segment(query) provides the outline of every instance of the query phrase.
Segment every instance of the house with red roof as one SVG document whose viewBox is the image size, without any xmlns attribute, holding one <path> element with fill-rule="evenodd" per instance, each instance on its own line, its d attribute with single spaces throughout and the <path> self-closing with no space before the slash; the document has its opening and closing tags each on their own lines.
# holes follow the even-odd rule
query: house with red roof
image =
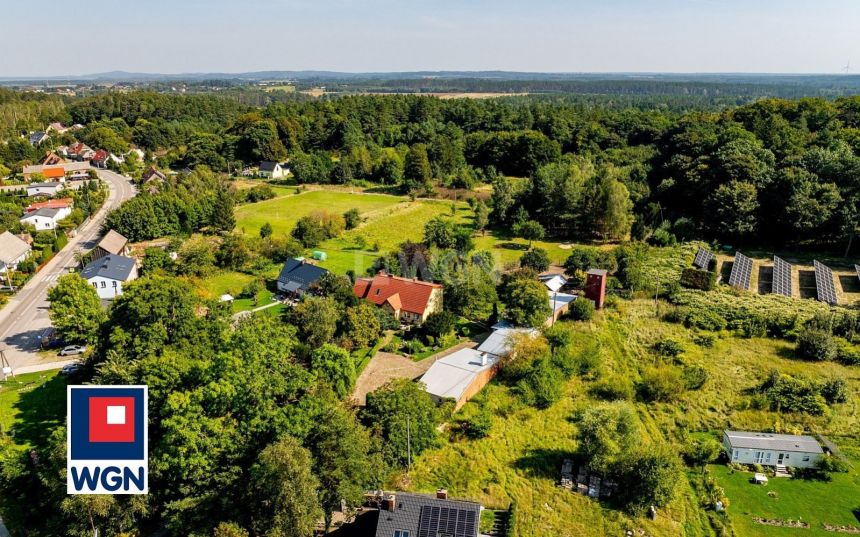
<svg viewBox="0 0 860 537">
<path fill-rule="evenodd" d="M 443 285 L 422 281 L 412 278 L 403 278 L 380 272 L 372 278 L 358 278 L 353 286 L 354 293 L 359 297 L 367 300 L 391 312 L 395 318 L 405 323 L 420 324 L 424 322 L 429 314 L 441 311 L 443 306 Z"/>
<path fill-rule="evenodd" d="M 96 167 L 101 169 L 107 168 L 107 163 L 110 156 L 108 152 L 103 149 L 98 149 L 95 153 L 91 160 L 91 164 Z"/>
<path fill-rule="evenodd" d="M 73 205 L 73 198 L 62 198 L 60 199 L 54 199 L 30 204 L 25 208 L 25 212 L 28 213 L 44 208 L 53 209 L 70 209 Z"/>
</svg>

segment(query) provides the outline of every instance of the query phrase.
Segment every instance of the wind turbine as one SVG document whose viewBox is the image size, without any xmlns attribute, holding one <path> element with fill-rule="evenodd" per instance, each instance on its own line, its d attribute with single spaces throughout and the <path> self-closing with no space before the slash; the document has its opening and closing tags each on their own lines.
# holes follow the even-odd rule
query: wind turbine
<svg viewBox="0 0 860 537">
<path fill-rule="evenodd" d="M 851 70 L 850 59 L 849 59 L 846 65 L 843 69 L 846 74 L 850 73 Z"/>
</svg>

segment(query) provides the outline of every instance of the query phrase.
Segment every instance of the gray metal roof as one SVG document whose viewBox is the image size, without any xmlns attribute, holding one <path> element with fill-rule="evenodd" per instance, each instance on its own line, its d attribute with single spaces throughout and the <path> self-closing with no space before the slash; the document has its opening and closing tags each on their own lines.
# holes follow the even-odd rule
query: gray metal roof
<svg viewBox="0 0 860 537">
<path fill-rule="evenodd" d="M 98 244 L 101 249 L 112 254 L 120 254 L 128 243 L 128 239 L 127 239 L 119 233 L 111 229 L 105 235 Z"/>
<path fill-rule="evenodd" d="M 270 161 L 262 161 L 259 166 L 260 171 L 274 171 L 275 169 L 279 164 L 278 162 Z"/>
<path fill-rule="evenodd" d="M 31 212 L 23 216 L 21 220 L 29 219 L 37 216 L 51 218 L 53 218 L 62 210 L 57 208 L 42 208 Z"/>
<path fill-rule="evenodd" d="M 375 537 L 394 537 L 395 530 L 405 530 L 409 532 L 410 537 L 420 537 L 419 528 L 423 520 L 430 533 L 424 533 L 435 537 L 439 534 L 461 537 L 477 537 L 481 506 L 473 502 L 454 500 L 443 500 L 430 496 L 398 492 L 395 496 L 395 511 L 380 510 Z M 474 523 L 470 525 L 464 523 L 469 517 Z"/>
<path fill-rule="evenodd" d="M 760 432 L 740 431 L 727 431 L 723 434 L 728 438 L 732 448 L 764 449 L 769 450 L 811 453 L 824 453 L 819 443 L 814 437 Z"/>
<path fill-rule="evenodd" d="M 107 255 L 96 260 L 90 263 L 80 272 L 80 276 L 87 280 L 98 276 L 113 280 L 126 281 L 131 273 L 135 265 L 134 259 L 119 255 Z"/>
<path fill-rule="evenodd" d="M 32 188 L 39 187 L 43 188 L 48 187 L 63 188 L 62 183 L 56 182 L 40 182 L 38 183 L 31 183 L 27 185 L 27 188 Z"/>
<path fill-rule="evenodd" d="M 310 287 L 314 283 L 327 273 L 325 269 L 309 263 L 295 259 L 289 259 L 285 263 L 278 277 L 278 282 L 287 285 L 293 282 L 299 283 L 299 287 L 291 286 L 290 292 L 300 289 L 306 292 Z"/>
</svg>

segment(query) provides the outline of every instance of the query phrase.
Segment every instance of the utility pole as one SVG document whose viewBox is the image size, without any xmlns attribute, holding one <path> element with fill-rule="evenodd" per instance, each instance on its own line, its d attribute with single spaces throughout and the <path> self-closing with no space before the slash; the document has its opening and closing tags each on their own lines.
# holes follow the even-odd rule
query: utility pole
<svg viewBox="0 0 860 537">
<path fill-rule="evenodd" d="M 411 416 L 407 414 L 407 441 L 408 463 L 407 472 L 411 471 Z"/>
</svg>

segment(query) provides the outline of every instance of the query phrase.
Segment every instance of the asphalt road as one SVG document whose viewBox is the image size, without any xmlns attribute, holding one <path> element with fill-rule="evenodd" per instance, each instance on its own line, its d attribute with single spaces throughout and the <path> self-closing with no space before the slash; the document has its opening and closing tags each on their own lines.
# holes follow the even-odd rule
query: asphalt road
<svg viewBox="0 0 860 537">
<path fill-rule="evenodd" d="M 41 335 L 49 326 L 47 292 L 55 283 L 59 276 L 66 273 L 77 264 L 74 258 L 75 252 L 88 250 L 94 247 L 100 238 L 99 231 L 108 211 L 117 207 L 123 202 L 136 194 L 136 190 L 129 180 L 113 171 L 99 170 L 98 175 L 108 184 L 110 191 L 109 196 L 102 208 L 54 258 L 23 287 L 9 303 L 0 310 L 0 346 L 15 373 L 43 370 L 61 366 L 65 361 L 58 356 L 44 357 L 38 354 Z"/>
</svg>

